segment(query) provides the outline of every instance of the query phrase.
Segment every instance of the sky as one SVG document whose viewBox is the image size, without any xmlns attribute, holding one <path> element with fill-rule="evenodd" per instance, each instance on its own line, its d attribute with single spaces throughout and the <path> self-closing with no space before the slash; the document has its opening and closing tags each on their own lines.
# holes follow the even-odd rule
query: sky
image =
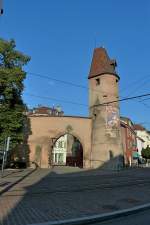
<svg viewBox="0 0 150 225">
<path fill-rule="evenodd" d="M 148 93 L 150 92 L 150 0 L 128 0 L 124 1 L 116 0 L 46 0 L 42 1 L 32 0 L 12 0 L 14 1 L 4 0 L 4 14 L 0 18 L 0 37 L 9 40 L 12 38 L 16 40 L 16 48 L 20 51 L 30 56 L 32 60 L 24 68 L 27 74 L 23 96 L 24 101 L 30 109 L 38 105 L 49 106 L 61 106 L 66 115 L 71 115 L 88 116 L 88 78 L 93 51 L 95 47 L 105 47 L 110 57 L 116 59 L 118 64 L 117 71 L 120 77 L 119 87 L 119 91 L 120 98 Z M 122 116 L 129 117 L 133 122 L 143 124 L 145 127 L 150 128 L 150 100 L 146 100 L 142 102 L 135 100 L 124 102 L 120 104 L 120 112 Z M 56 80 L 60 80 L 87 87 L 87 88 L 76 87 Z M 33 75 L 37 74 L 48 77 L 49 79 Z"/>
</svg>

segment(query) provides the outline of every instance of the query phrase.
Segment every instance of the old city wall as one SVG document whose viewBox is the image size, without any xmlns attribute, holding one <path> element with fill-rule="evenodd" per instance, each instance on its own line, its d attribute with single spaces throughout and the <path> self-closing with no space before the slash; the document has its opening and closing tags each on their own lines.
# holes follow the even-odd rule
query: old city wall
<svg viewBox="0 0 150 225">
<path fill-rule="evenodd" d="M 41 146 L 41 161 L 40 165 L 42 168 L 46 168 L 50 167 L 49 162 L 49 156 L 51 149 L 52 151 L 53 142 L 62 135 L 69 133 L 78 138 L 81 143 L 83 147 L 83 164 L 84 168 L 86 168 L 90 167 L 91 142 L 91 118 L 65 116 L 61 117 L 57 117 L 35 116 L 30 116 L 29 119 L 30 123 L 30 127 L 31 133 L 28 138 L 28 144 L 30 152 L 29 156 L 30 162 L 34 162 L 35 160 L 35 153 L 37 146 Z"/>
</svg>

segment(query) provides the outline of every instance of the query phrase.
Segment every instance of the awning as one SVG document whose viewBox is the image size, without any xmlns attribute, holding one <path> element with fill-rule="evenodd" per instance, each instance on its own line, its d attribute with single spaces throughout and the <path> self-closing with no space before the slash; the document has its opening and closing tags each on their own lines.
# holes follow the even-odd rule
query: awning
<svg viewBox="0 0 150 225">
<path fill-rule="evenodd" d="M 140 157 L 138 152 L 134 151 L 132 152 L 132 156 L 135 160 L 136 159 Z"/>
</svg>

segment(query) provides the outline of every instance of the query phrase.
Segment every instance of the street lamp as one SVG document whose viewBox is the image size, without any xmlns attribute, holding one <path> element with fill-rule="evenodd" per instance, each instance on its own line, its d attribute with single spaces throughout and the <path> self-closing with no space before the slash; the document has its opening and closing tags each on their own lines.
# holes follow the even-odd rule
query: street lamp
<svg viewBox="0 0 150 225">
<path fill-rule="evenodd" d="M 3 4 L 2 0 L 0 0 L 0 15 L 4 14 L 3 13 Z"/>
</svg>

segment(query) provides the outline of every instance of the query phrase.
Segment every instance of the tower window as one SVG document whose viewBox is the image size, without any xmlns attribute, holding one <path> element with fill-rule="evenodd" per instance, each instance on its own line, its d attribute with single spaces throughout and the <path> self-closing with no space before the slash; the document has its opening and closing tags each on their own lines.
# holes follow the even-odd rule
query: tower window
<svg viewBox="0 0 150 225">
<path fill-rule="evenodd" d="M 114 156 L 112 150 L 109 150 L 109 159 L 111 160 Z"/>
<path fill-rule="evenodd" d="M 96 85 L 100 85 L 100 78 L 97 78 L 96 81 Z"/>
</svg>

